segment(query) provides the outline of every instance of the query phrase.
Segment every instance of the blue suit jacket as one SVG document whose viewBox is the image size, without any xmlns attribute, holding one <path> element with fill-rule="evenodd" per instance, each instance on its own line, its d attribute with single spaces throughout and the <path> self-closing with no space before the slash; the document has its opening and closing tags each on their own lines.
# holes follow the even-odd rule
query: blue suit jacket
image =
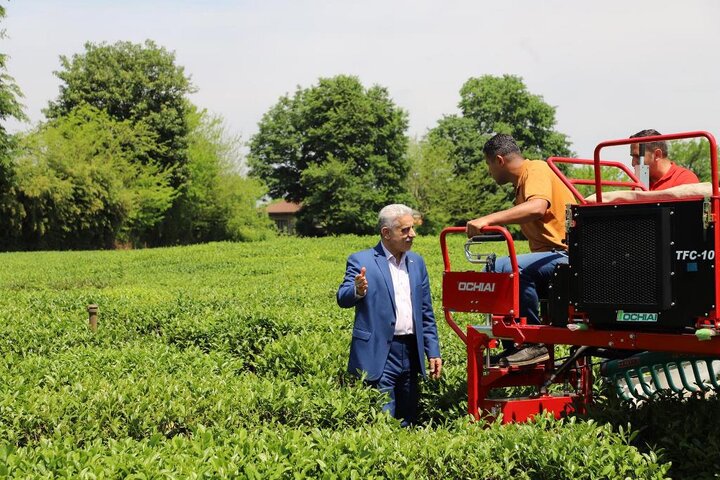
<svg viewBox="0 0 720 480">
<path fill-rule="evenodd" d="M 353 373 L 367 372 L 367 381 L 374 381 L 380 378 L 388 355 L 396 321 L 394 289 L 387 259 L 381 244 L 373 248 L 352 254 L 347 261 L 345 277 L 337 292 L 337 301 L 339 306 L 345 308 L 355 307 L 355 318 L 352 337 L 348 370 Z M 409 275 L 412 302 L 414 330 L 416 335 L 421 373 L 425 376 L 425 362 L 421 355 L 423 351 L 428 358 L 440 357 L 440 353 L 436 322 L 433 313 L 428 274 L 425 263 L 421 256 L 408 251 L 405 257 Z M 359 274 L 361 267 L 365 267 L 368 284 L 368 290 L 365 298 L 355 299 L 354 277 Z"/>
</svg>

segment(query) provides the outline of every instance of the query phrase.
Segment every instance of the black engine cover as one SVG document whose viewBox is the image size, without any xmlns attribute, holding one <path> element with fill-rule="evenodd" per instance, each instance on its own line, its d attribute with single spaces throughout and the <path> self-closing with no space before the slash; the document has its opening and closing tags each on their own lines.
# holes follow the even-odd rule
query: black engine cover
<svg viewBox="0 0 720 480">
<path fill-rule="evenodd" d="M 706 315 L 714 306 L 714 262 L 713 225 L 705 225 L 703 214 L 703 200 L 634 204 L 597 204 L 572 206 L 570 228 L 568 236 L 569 252 L 570 291 L 569 302 L 579 310 L 587 313 L 593 326 L 655 330 L 677 330 L 693 326 L 697 317 Z"/>
</svg>

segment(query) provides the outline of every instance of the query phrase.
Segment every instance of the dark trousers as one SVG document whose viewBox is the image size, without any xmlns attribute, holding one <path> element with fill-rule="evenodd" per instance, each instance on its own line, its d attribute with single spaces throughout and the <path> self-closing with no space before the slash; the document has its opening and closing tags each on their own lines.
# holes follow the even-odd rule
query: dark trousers
<svg viewBox="0 0 720 480">
<path fill-rule="evenodd" d="M 419 394 L 418 387 L 420 367 L 417 345 L 415 335 L 394 336 L 381 378 L 374 382 L 370 382 L 372 386 L 389 395 L 390 401 L 383 407 L 383 411 L 389 412 L 393 417 L 401 420 L 403 426 L 413 425 L 417 421 Z"/>
</svg>

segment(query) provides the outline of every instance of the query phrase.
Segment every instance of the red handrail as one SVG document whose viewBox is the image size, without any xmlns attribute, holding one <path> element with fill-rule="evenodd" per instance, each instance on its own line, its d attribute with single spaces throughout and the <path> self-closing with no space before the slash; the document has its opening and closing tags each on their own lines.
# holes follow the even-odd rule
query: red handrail
<svg viewBox="0 0 720 480">
<path fill-rule="evenodd" d="M 575 185 L 596 185 L 596 180 L 571 178 L 566 176 L 554 163 L 561 163 L 587 165 L 594 165 L 595 160 L 560 157 L 550 157 L 546 160 L 550 167 L 581 204 L 586 204 L 587 200 L 584 197 L 575 187 Z M 601 180 L 601 185 L 608 186 L 617 186 L 628 187 L 633 189 L 638 188 L 643 190 L 647 190 L 638 177 L 624 164 L 620 162 L 600 160 L 600 165 L 610 167 L 617 168 L 623 171 L 633 181 L 621 181 Z"/>
<path fill-rule="evenodd" d="M 504 236 L 508 249 L 508 255 L 510 258 L 512 270 L 514 274 L 519 274 L 516 252 L 514 246 L 514 242 L 511 235 L 507 229 L 501 226 L 487 226 L 482 229 L 481 233 L 498 233 Z M 443 254 L 443 257 L 445 272 L 451 271 L 449 253 L 448 253 L 446 237 L 449 234 L 462 233 L 466 233 L 466 227 L 447 227 L 441 231 L 440 238 L 441 250 Z"/>
<path fill-rule="evenodd" d="M 657 141 L 685 139 L 692 138 L 705 138 L 709 141 L 710 145 L 713 197 L 718 196 L 717 146 L 714 136 L 708 132 L 702 131 L 680 133 L 652 136 L 610 140 L 599 143 L 594 150 L 594 162 L 596 193 L 598 204 L 602 201 L 600 166 L 601 166 L 600 151 L 606 147 L 637 144 L 642 143 L 649 143 Z"/>
<path fill-rule="evenodd" d="M 504 237 L 507 245 L 512 270 L 513 290 L 513 310 L 519 317 L 519 269 L 517 261 L 517 257 L 512 236 L 506 228 L 499 226 L 487 226 L 482 229 L 481 233 L 499 233 Z M 451 265 L 446 238 L 448 234 L 455 234 L 466 233 L 466 227 L 447 227 L 441 231 L 440 238 L 440 244 L 443 257 L 444 267 L 444 272 L 451 272 Z M 459 336 L 463 342 L 467 344 L 467 337 L 454 320 L 451 312 L 444 308 L 445 317 L 448 324 L 455 332 Z"/>
</svg>

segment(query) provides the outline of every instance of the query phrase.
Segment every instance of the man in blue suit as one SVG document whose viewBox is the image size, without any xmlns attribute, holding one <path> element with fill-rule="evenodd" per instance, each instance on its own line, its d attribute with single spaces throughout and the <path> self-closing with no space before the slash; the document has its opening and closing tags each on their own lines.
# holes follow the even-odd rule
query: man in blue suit
<svg viewBox="0 0 720 480">
<path fill-rule="evenodd" d="M 390 395 L 390 402 L 383 407 L 394 417 L 400 419 L 405 426 L 413 424 L 417 420 L 418 400 L 418 374 L 426 375 L 423 354 L 429 358 L 431 378 L 439 379 L 442 367 L 436 323 L 433 313 L 427 269 L 422 257 L 410 251 L 415 236 L 413 210 L 405 205 L 395 204 L 384 207 L 379 214 L 380 242 L 373 248 L 354 253 L 348 258 L 345 277 L 337 292 L 338 306 L 345 308 L 356 307 L 348 371 L 358 375 L 365 374 L 365 382 Z"/>
</svg>

